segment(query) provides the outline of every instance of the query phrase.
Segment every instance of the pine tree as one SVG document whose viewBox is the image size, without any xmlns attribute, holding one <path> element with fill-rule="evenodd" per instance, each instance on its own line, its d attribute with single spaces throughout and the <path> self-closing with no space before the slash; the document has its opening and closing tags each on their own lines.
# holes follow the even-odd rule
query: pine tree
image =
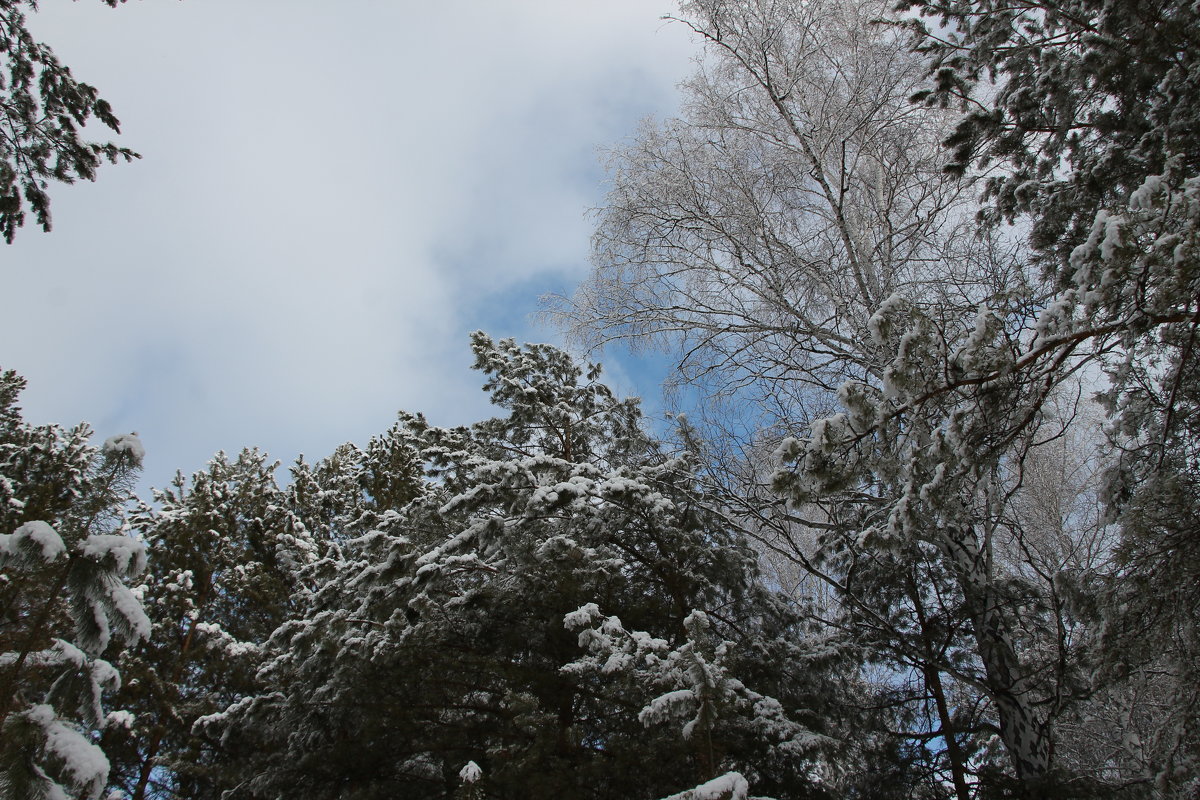
<svg viewBox="0 0 1200 800">
<path fill-rule="evenodd" d="M 1019 4 L 957 0 L 904 3 L 923 17 L 908 22 L 927 61 L 932 84 L 920 97 L 965 111 L 949 143 L 954 150 L 950 170 L 983 182 L 986 222 L 1013 221 L 1028 227 L 1049 292 L 1033 336 L 1006 368 L 1021 381 L 1050 385 L 1076 369 L 1104 370 L 1110 381 L 1103 394 L 1112 422 L 1109 434 L 1118 453 L 1108 492 L 1109 512 L 1122 531 L 1113 565 L 1100 575 L 1074 582 L 1075 603 L 1097 622 L 1091 691 L 1097 702 L 1080 710 L 1071 725 L 1098 745 L 1068 748 L 1075 765 L 1091 771 L 1108 791 L 1152 786 L 1155 796 L 1191 796 L 1200 784 L 1200 753 L 1194 721 L 1197 695 L 1194 604 L 1180 598 L 1197 575 L 1196 553 L 1184 531 L 1192 525 L 1195 461 L 1196 338 L 1200 274 L 1197 270 L 1200 76 L 1199 11 L 1194 3 L 1166 0 L 1135 2 L 1060 0 Z M 1110 723 L 1090 725 L 1088 721 L 1123 717 L 1129 736 Z"/>
<path fill-rule="evenodd" d="M 319 542 L 336 543 L 345 540 L 347 530 L 369 528 L 389 511 L 400 511 L 423 491 L 420 460 L 410 440 L 407 417 L 401 414 L 401 419 L 382 435 L 371 437 L 365 449 L 349 443 L 339 446 L 331 455 L 312 466 L 301 458 L 291 469 L 292 481 L 288 488 L 289 505 Z"/>
<path fill-rule="evenodd" d="M 739 765 L 786 797 L 817 794 L 809 769 L 821 759 L 821 718 L 804 707 L 820 703 L 794 637 L 774 635 L 799 623 L 757 583 L 755 556 L 697 503 L 695 481 L 685 463 L 665 456 L 644 431 L 636 401 L 621 401 L 562 352 L 549 346 L 497 342 L 475 334 L 476 367 L 488 375 L 486 389 L 507 414 L 466 428 L 440 429 L 408 414 L 390 438 L 410 448 L 401 463 L 425 464 L 427 478 L 406 506 L 367 517 L 371 527 L 347 526 L 335 574 L 313 590 L 305 616 L 280 626 L 270 642 L 272 659 L 260 674 L 271 688 L 201 722 L 206 731 L 221 733 L 229 750 L 248 754 L 239 791 L 252 797 L 437 797 L 474 792 L 496 797 L 656 797 L 709 780 Z M 633 631 L 652 631 L 669 649 L 718 647 L 723 686 L 771 674 L 782 701 L 741 691 L 735 714 L 753 717 L 755 699 L 776 703 L 778 724 L 751 736 L 749 721 L 712 726 L 696 739 L 669 725 L 645 725 L 637 711 L 662 691 L 662 679 L 631 698 L 627 679 L 577 664 L 587 653 L 564 620 L 590 602 L 622 617 Z M 703 617 L 721 643 L 693 631 Z M 469 786 L 460 775 L 473 762 Z"/>
<path fill-rule="evenodd" d="M 155 506 L 142 505 L 131 521 L 151 546 L 147 576 L 138 588 L 153 626 L 152 636 L 136 650 L 127 651 L 121 663 L 127 682 L 117 698 L 135 713 L 135 722 L 128 734 L 111 737 L 116 764 L 111 783 L 135 800 L 153 796 L 216 797 L 226 788 L 222 753 L 216 743 L 193 731 L 194 721 L 257 689 L 254 677 L 259 649 L 304 593 L 299 573 L 316 558 L 316 549 L 306 528 L 289 509 L 287 495 L 276 485 L 273 465 L 261 451 L 245 450 L 232 460 L 221 453 L 188 480 L 181 473 L 168 488 L 155 492 Z"/>
<path fill-rule="evenodd" d="M 89 444 L 91 432 L 84 424 L 71 429 L 23 424 L 15 401 L 25 382 L 10 371 L 0 375 L 0 529 L 12 532 L 0 534 L 0 797 L 22 800 L 39 798 L 98 797 L 108 777 L 109 762 L 96 742 L 104 730 L 127 725 L 130 717 L 123 710 L 105 714 L 102 696 L 119 688 L 120 676 L 103 656 L 149 635 L 150 624 L 137 598 L 126 583 L 145 567 L 144 546 L 123 530 L 123 506 L 145 451 L 135 434 L 110 437 L 99 449 Z"/>
<path fill-rule="evenodd" d="M 109 103 L 101 98 L 95 88 L 76 79 L 67 66 L 61 64 L 48 46 L 35 40 L 25 24 L 24 8 L 37 10 L 36 0 L 0 0 L 0 51 L 4 52 L 7 79 L 0 90 L 0 115 L 7 134 L 0 139 L 0 232 L 10 244 L 18 227 L 24 224 L 27 208 L 46 232 L 52 227 L 47 189 L 49 180 L 71 183 L 78 179 L 93 180 L 101 163 L 138 158 L 136 153 L 111 143 L 90 142 L 83 138 L 81 129 L 92 119 L 119 133 L 119 123 Z M 101 0 L 112 7 L 125 0 Z"/>
</svg>

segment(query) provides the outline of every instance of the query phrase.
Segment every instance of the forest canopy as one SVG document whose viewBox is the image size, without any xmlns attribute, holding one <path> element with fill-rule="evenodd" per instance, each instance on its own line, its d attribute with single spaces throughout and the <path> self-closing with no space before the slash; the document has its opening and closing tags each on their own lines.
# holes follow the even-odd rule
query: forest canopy
<svg viewBox="0 0 1200 800">
<path fill-rule="evenodd" d="M 455 428 L 404 411 L 386 432 L 285 471 L 257 448 L 224 455 L 140 501 L 130 493 L 145 451 L 134 433 L 94 444 L 90 428 L 26 424 L 16 403 L 25 381 L 8 371 L 0 382 L 0 798 L 627 798 L 705 800 L 764 798 L 1192 798 L 1200 791 L 1200 466 L 1197 461 L 1200 179 L 1197 7 L 1183 2 L 1049 1 L 687 0 L 677 15 L 705 47 L 677 118 L 647 122 L 610 156 L 611 193 L 596 216 L 591 274 L 572 295 L 550 299 L 548 313 L 578 346 L 657 349 L 669 356 L 677 413 L 658 425 L 601 381 L 601 368 L 557 347 L 472 334 L 471 351 L 498 416 Z M 18 2 L 1 2 L 17 94 L 33 95 L 29 64 L 43 64 L 42 107 L 59 87 L 78 100 L 39 129 L 82 159 L 58 172 L 37 161 L 10 176 L 38 215 L 46 180 L 88 176 L 103 147 L 78 156 L 71 121 L 116 120 L 97 97 L 24 36 Z M 10 239 L 24 205 L 2 218 Z"/>
</svg>

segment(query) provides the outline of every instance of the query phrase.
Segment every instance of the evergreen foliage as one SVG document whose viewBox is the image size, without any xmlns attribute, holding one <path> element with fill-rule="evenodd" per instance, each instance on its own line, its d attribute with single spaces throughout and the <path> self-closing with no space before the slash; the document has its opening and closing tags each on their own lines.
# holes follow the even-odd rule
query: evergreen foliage
<svg viewBox="0 0 1200 800">
<path fill-rule="evenodd" d="M 290 509 L 287 494 L 276 485 L 273 471 L 278 466 L 257 450 L 244 450 L 235 460 L 219 453 L 204 470 L 187 479 L 179 473 L 170 487 L 155 493 L 155 506 L 142 505 L 130 519 L 151 547 L 148 571 L 138 590 L 153 623 L 152 635 L 140 647 L 123 652 L 120 664 L 126 683 L 115 699 L 135 714 L 133 726 L 105 739 L 115 764 L 112 782 L 135 800 L 151 797 L 219 798 L 226 787 L 224 761 L 229 757 L 212 741 L 192 729 L 196 719 L 220 710 L 258 686 L 254 679 L 259 649 L 288 614 L 302 588 L 298 573 L 316 558 L 316 549 L 305 527 Z"/>
<path fill-rule="evenodd" d="M 1054 295 L 1037 322 L 1038 335 L 1013 363 L 1024 380 L 1060 381 L 1066 364 L 1096 363 L 1111 379 L 1103 396 L 1112 420 L 1110 436 L 1119 453 L 1109 473 L 1108 507 L 1122 534 L 1112 564 L 1078 596 L 1102 628 L 1092 683 L 1107 703 L 1130 706 L 1127 736 L 1104 735 L 1112 743 L 1106 769 L 1115 786 L 1149 785 L 1162 796 L 1185 796 L 1199 787 L 1200 757 L 1194 721 L 1197 697 L 1195 604 L 1177 595 L 1195 582 L 1196 554 L 1189 537 L 1195 465 L 1195 341 L 1198 316 L 1197 195 L 1200 167 L 1196 120 L 1200 102 L 1196 4 L 1166 0 L 1145 3 L 1070 0 L 1010 6 L 988 2 L 906 3 L 937 24 L 910 23 L 936 82 L 922 95 L 930 102 L 972 104 L 948 142 L 954 149 L 952 172 L 986 169 L 984 219 L 1028 222 L 1032 246 Z M 1144 739 L 1134 731 L 1154 719 Z M 1098 703 L 1096 717 L 1112 715 Z M 1090 772 L 1100 769 L 1092 754 Z"/>
<path fill-rule="evenodd" d="M 100 164 L 139 157 L 133 151 L 108 143 L 89 142 L 83 138 L 81 128 L 94 118 L 116 133 L 120 127 L 109 103 L 101 98 L 95 88 L 77 80 L 68 68 L 60 62 L 48 46 L 35 40 L 26 25 L 25 9 L 37 10 L 37 0 L 0 0 L 0 50 L 5 57 L 4 81 L 0 86 L 0 120 L 5 134 L 0 137 L 0 232 L 11 244 L 17 228 L 24 224 L 28 210 L 45 232 L 51 230 L 50 200 L 47 192 L 49 180 L 71 183 L 78 179 L 93 180 Z M 118 0 L 101 0 L 107 5 L 116 7 Z"/>
<path fill-rule="evenodd" d="M 97 449 L 88 442 L 92 431 L 83 425 L 71 428 L 25 425 L 15 401 L 25 381 L 10 371 L 0 374 L 0 529 L 12 532 L 0 534 L 0 797 L 15 800 L 99 797 L 108 779 L 109 763 L 96 741 L 102 732 L 129 724 L 126 711 L 104 712 L 103 694 L 120 686 L 119 672 L 102 655 L 120 650 L 150 634 L 150 622 L 127 583 L 145 568 L 144 546 L 124 530 L 123 507 L 145 451 L 135 435 L 113 436 Z"/>
<path fill-rule="evenodd" d="M 132 433 L 92 446 L 88 427 L 27 426 L 15 404 L 24 380 L 0 373 L 0 798 L 185 798 L 637 798 L 750 800 L 751 791 L 777 798 L 1194 798 L 1200 790 L 1200 377 L 1195 341 L 1200 327 L 1200 101 L 1196 3 L 1182 0 L 902 0 L 686 0 L 678 16 L 707 46 L 678 119 L 646 124 L 613 158 L 613 190 L 598 217 L 593 275 L 554 311 L 582 341 L 662 346 L 677 358 L 670 384 L 698 389 L 693 416 L 677 415 L 673 445 L 651 436 L 636 400 L 622 400 L 562 349 L 472 334 L 474 361 L 500 417 L 446 429 L 408 412 L 363 447 L 346 443 L 315 464 L 299 459 L 282 488 L 266 455 L 251 449 L 175 481 L 126 518 L 125 502 L 143 450 Z M 109 107 L 27 34 L 19 0 L 0 0 L 0 43 L 8 60 L 0 166 L 0 226 L 10 241 L 28 208 L 49 228 L 46 181 L 93 177 L 98 163 L 134 154 L 78 139 L 90 117 L 117 129 Z"/>
<path fill-rule="evenodd" d="M 261 675 L 268 689 L 201 723 L 247 760 L 235 797 L 442 797 L 460 791 L 465 764 L 481 770 L 465 790 L 491 797 L 658 797 L 740 768 L 787 797 L 819 795 L 814 772 L 830 742 L 819 732 L 828 725 L 816 710 L 836 687 L 824 686 L 797 617 L 758 583 L 755 558 L 699 501 L 694 477 L 684 462 L 666 457 L 645 433 L 635 401 L 621 401 L 555 347 L 494 341 L 475 334 L 476 367 L 488 375 L 486 389 L 508 415 L 463 428 L 439 430 L 408 414 L 388 438 L 406 443 L 410 455 L 397 460 L 424 472 L 421 488 L 406 505 L 347 523 L 305 611 L 276 630 Z M 599 607 L 617 614 L 657 648 L 654 662 L 630 673 L 598 664 L 595 633 L 580 637 L 581 619 Z M 702 731 L 665 723 L 682 684 L 690 680 Z M 760 677 L 780 699 L 771 699 L 742 685 Z"/>
</svg>

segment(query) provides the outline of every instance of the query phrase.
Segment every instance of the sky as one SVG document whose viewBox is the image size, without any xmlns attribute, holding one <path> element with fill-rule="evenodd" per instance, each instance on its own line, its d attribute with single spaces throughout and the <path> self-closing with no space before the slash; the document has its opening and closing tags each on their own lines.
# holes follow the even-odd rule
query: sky
<svg viewBox="0 0 1200 800">
<path fill-rule="evenodd" d="M 54 231 L 45 235 L 30 222 L 4 250 L 5 319 L 0 324 L 0 367 L 15 369 L 30 381 L 21 403 L 29 423 L 90 421 L 99 437 L 137 430 L 147 449 L 143 487 L 165 485 L 176 472 L 200 470 L 214 453 L 256 445 L 287 464 L 301 453 L 315 461 L 346 440 L 361 443 L 389 427 L 398 409 L 423 412 L 436 424 L 464 424 L 491 415 L 466 343 L 472 329 L 532 341 L 561 340 L 531 319 L 544 292 L 568 292 L 588 271 L 589 212 L 605 200 L 602 152 L 632 134 L 641 119 L 676 112 L 676 85 L 689 74 L 698 47 L 682 25 L 661 21 L 675 6 L 660 0 L 137 0 L 111 10 L 96 0 L 43 0 L 29 25 L 82 80 L 98 87 L 123 123 L 117 142 L 143 155 L 137 163 L 103 167 L 96 183 L 51 186 Z M 626 354 L 605 354 L 609 377 L 625 393 L 656 395 L 647 370 Z"/>
</svg>

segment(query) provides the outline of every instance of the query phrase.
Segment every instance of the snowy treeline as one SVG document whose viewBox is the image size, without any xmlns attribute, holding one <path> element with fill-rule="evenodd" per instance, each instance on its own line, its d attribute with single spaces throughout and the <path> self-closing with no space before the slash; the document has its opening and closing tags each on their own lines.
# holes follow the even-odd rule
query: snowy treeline
<svg viewBox="0 0 1200 800">
<path fill-rule="evenodd" d="M 1197 447 L 1200 181 L 1200 10 L 1180 0 L 904 1 L 898 9 L 874 0 L 689 0 L 679 14 L 706 48 L 678 119 L 648 123 L 612 157 L 613 190 L 597 218 L 593 272 L 576 293 L 549 310 L 578 342 L 658 347 L 676 359 L 670 382 L 682 411 L 662 433 L 562 349 L 473 335 L 473 354 L 500 416 L 449 430 L 408 413 L 370 442 L 292 465 L 283 486 L 266 454 L 248 449 L 136 502 L 127 495 L 143 451 L 134 434 L 91 446 L 89 429 L 24 424 L 15 403 L 23 381 L 5 372 L 0 392 L 0 798 L 704 798 L 1190 798 L 1200 793 L 1200 451 Z"/>
</svg>

